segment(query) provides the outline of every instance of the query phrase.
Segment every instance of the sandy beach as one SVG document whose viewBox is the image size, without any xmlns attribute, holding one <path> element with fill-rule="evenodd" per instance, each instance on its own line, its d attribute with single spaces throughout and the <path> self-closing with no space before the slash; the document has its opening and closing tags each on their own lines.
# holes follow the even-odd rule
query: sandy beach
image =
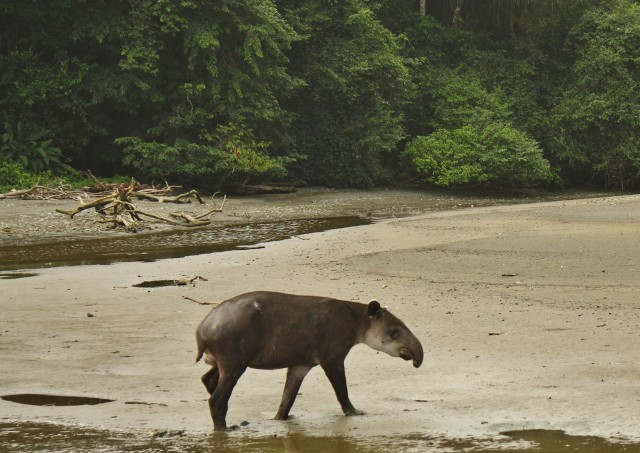
<svg viewBox="0 0 640 453">
<path fill-rule="evenodd" d="M 296 237 L 253 250 L 233 251 L 157 261 L 37 269 L 32 277 L 0 280 L 0 395 L 31 393 L 96 397 L 115 400 L 107 404 L 63 407 L 35 406 L 0 400 L 0 419 L 15 421 L 42 421 L 121 430 L 184 430 L 195 433 L 211 432 L 212 426 L 201 376 L 209 367 L 196 363 L 195 327 L 211 308 L 194 302 L 218 302 L 247 291 L 266 290 L 327 296 L 363 302 L 375 298 L 406 323 L 426 348 L 422 368 L 357 345 L 345 362 L 351 399 L 364 416 L 344 418 L 328 381 L 319 368 L 312 370 L 303 384 L 288 422 L 274 421 L 286 371 L 248 370 L 234 391 L 227 420 L 232 424 L 249 423 L 238 431 L 256 435 L 299 433 L 317 436 L 409 436 L 418 434 L 444 438 L 493 437 L 504 431 L 534 429 L 563 430 L 568 433 L 640 442 L 640 196 L 626 196 L 450 210 Z M 134 288 L 141 281 L 198 276 L 208 279 L 186 287 Z"/>
</svg>

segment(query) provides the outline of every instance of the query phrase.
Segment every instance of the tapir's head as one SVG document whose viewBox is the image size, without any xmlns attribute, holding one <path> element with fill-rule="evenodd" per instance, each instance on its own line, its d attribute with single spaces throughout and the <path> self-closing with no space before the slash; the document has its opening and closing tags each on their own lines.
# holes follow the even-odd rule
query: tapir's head
<svg viewBox="0 0 640 453">
<path fill-rule="evenodd" d="M 418 367 L 422 364 L 423 358 L 423 349 L 420 342 L 405 325 L 405 324 L 385 309 L 381 307 L 378 301 L 373 300 L 368 304 L 367 311 L 370 322 L 363 339 L 364 343 L 376 350 L 384 352 L 394 357 L 400 357 L 405 360 L 412 360 L 414 367 Z"/>
</svg>

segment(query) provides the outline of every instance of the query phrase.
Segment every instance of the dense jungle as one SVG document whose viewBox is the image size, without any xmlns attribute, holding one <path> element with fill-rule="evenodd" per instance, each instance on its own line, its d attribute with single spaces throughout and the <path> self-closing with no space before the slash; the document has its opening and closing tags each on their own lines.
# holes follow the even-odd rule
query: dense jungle
<svg viewBox="0 0 640 453">
<path fill-rule="evenodd" d="M 436 187 L 583 187 L 629 191 L 640 187 L 640 2 L 633 0 L 167 0 L 58 1 L 4 0 L 0 5 L 0 187 L 6 190 L 61 179 L 81 182 L 87 169 L 99 177 L 134 176 L 141 181 L 162 181 L 215 190 L 239 183 L 287 182 L 330 187 L 423 186 Z"/>
</svg>

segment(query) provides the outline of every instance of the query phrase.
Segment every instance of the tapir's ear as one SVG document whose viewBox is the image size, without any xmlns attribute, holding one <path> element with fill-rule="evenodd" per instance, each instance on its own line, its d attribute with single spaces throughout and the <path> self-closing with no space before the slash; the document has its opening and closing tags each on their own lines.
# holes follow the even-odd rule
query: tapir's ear
<svg viewBox="0 0 640 453">
<path fill-rule="evenodd" d="M 375 319 L 380 316 L 381 312 L 381 308 L 380 303 L 376 300 L 372 300 L 368 305 L 368 307 L 367 312 L 369 317 Z"/>
</svg>

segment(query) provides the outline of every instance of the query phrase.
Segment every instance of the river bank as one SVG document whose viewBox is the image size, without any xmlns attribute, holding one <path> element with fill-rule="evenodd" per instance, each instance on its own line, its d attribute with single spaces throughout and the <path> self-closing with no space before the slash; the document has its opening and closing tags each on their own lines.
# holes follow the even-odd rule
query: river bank
<svg viewBox="0 0 640 453">
<path fill-rule="evenodd" d="M 567 192 L 511 191 L 456 191 L 432 190 L 428 191 L 383 189 L 367 191 L 359 190 L 314 189 L 302 189 L 295 193 L 257 196 L 233 197 L 226 200 L 223 211 L 214 215 L 213 220 L 216 225 L 231 225 L 280 220 L 353 216 L 382 219 L 413 216 L 429 212 L 474 207 L 515 204 L 605 196 L 599 193 L 573 191 Z M 57 213 L 55 209 L 70 210 L 80 205 L 80 200 L 29 200 L 9 199 L 0 201 L 0 247 L 18 242 L 44 242 L 73 239 L 71 235 L 78 237 L 111 237 L 114 233 L 107 224 L 96 223 L 98 218 L 92 209 L 80 212 L 72 219 L 65 215 Z M 204 197 L 207 202 L 206 208 L 197 203 L 160 203 L 140 200 L 136 203 L 142 210 L 167 217 L 171 211 L 185 211 L 191 213 L 198 213 L 222 205 L 222 196 Z M 141 232 L 166 231 L 179 228 L 163 223 L 146 223 Z"/>
<path fill-rule="evenodd" d="M 365 191 L 320 189 L 306 189 L 290 194 L 239 197 L 227 199 L 224 203 L 221 196 L 205 197 L 206 205 L 195 203 L 161 203 L 139 200 L 135 203 L 139 210 L 168 219 L 175 210 L 194 216 L 217 207 L 223 211 L 216 213 L 208 227 L 186 228 L 162 222 L 142 221 L 136 227 L 137 233 L 111 229 L 111 224 L 100 222 L 101 218 L 91 209 L 81 212 L 72 218 L 55 211 L 75 209 L 81 200 L 0 200 L 0 271 L 27 268 L 51 267 L 81 264 L 109 264 L 121 261 L 146 261 L 222 251 L 264 242 L 280 240 L 301 234 L 370 223 L 383 219 L 408 217 L 430 212 L 485 206 L 504 205 L 599 196 L 593 192 L 539 192 L 534 190 L 514 192 L 386 190 Z"/>
<path fill-rule="evenodd" d="M 240 380 L 230 404 L 229 423 L 250 422 L 232 435 L 235 440 L 264 436 L 366 439 L 375 436 L 402 441 L 407 450 L 421 446 L 424 439 L 496 439 L 501 432 L 540 429 L 640 442 L 640 409 L 637 379 L 640 374 L 639 246 L 640 196 L 621 196 L 508 206 L 474 207 L 379 221 L 371 225 L 323 232 L 265 244 L 263 249 L 225 252 L 156 261 L 39 269 L 34 276 L 1 281 L 3 316 L 0 320 L 0 395 L 28 393 L 91 396 L 115 401 L 92 406 L 44 407 L 0 401 L 0 414 L 4 421 L 53 422 L 135 432 L 184 432 L 200 435 L 211 431 L 205 391 L 198 379 L 208 368 L 195 364 L 194 328 L 210 309 L 192 301 L 216 302 L 249 290 L 261 289 L 330 296 L 364 302 L 376 297 L 403 320 L 425 345 L 425 363 L 420 369 L 362 346 L 355 347 L 346 363 L 351 399 L 366 416 L 343 418 L 327 379 L 316 369 L 309 374 L 293 409 L 294 418 L 286 422 L 273 421 L 284 382 L 284 371 L 248 371 Z M 132 286 L 143 280 L 175 278 L 194 275 L 207 277 L 193 286 L 144 289 Z"/>
</svg>

